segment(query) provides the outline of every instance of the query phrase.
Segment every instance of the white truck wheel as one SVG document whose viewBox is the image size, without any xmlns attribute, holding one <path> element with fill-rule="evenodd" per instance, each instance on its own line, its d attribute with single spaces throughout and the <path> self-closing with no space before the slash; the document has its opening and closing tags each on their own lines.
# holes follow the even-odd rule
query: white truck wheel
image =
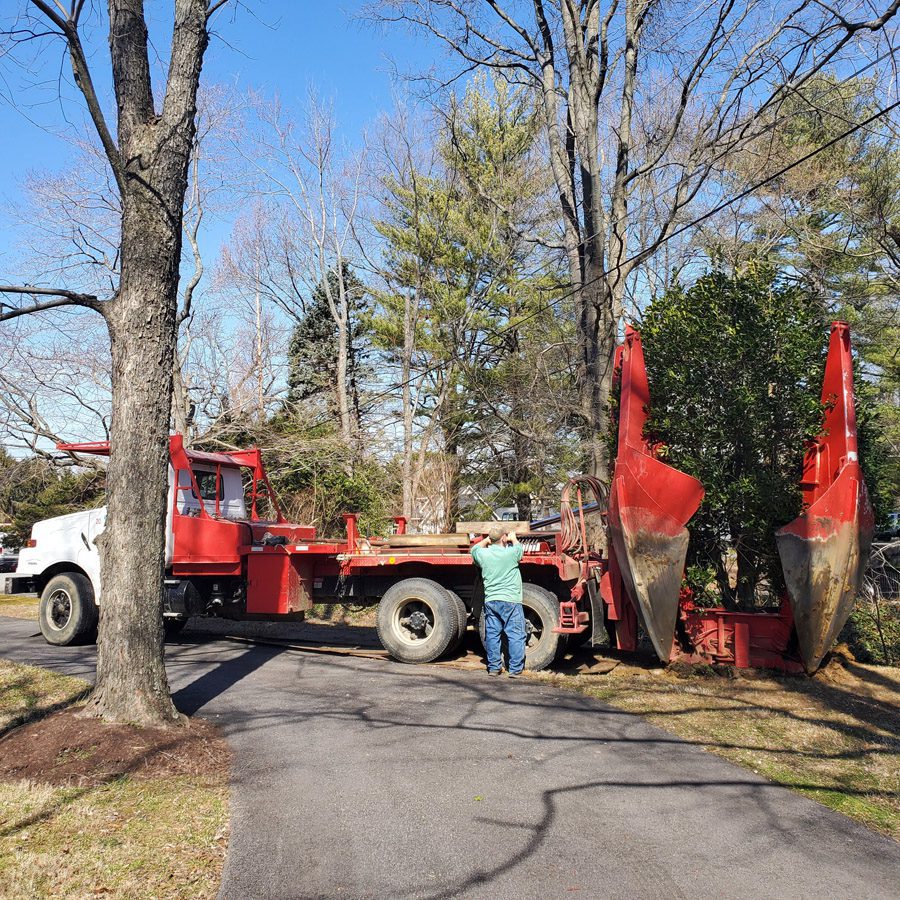
<svg viewBox="0 0 900 900">
<path fill-rule="evenodd" d="M 39 609 L 39 622 L 41 631 L 48 643 L 61 646 L 93 640 L 97 621 L 97 609 L 90 580 L 81 573 L 71 572 L 54 576 L 50 579 L 42 592 Z"/>
</svg>

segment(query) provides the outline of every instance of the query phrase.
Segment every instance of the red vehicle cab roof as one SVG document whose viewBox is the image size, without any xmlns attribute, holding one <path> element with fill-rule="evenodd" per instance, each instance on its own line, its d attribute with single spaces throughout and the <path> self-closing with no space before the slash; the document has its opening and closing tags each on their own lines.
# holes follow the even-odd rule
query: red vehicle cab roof
<svg viewBox="0 0 900 900">
<path fill-rule="evenodd" d="M 191 461 L 213 464 L 235 466 L 246 466 L 253 467 L 256 462 L 247 458 L 247 451 L 241 451 L 234 455 L 227 453 L 213 453 L 188 449 L 184 449 L 184 452 Z M 109 440 L 95 442 L 69 443 L 57 443 L 57 449 L 62 451 L 103 456 L 109 456 L 110 448 Z M 181 434 L 170 435 L 170 453 L 183 448 L 183 438 Z"/>
</svg>

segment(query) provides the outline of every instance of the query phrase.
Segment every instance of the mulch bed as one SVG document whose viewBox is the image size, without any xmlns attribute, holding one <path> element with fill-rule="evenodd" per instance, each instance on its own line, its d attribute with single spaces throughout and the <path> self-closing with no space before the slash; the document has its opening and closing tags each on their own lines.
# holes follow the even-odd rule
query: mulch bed
<svg viewBox="0 0 900 900">
<path fill-rule="evenodd" d="M 77 707 L 57 712 L 17 728 L 0 739 L 0 781 L 24 779 L 57 785 L 89 787 L 105 784 L 123 777 L 144 780 L 182 776 L 200 777 L 206 785 L 227 782 L 232 752 L 215 726 L 201 719 L 191 719 L 183 726 L 164 729 L 106 724 L 95 718 L 80 716 Z"/>
</svg>

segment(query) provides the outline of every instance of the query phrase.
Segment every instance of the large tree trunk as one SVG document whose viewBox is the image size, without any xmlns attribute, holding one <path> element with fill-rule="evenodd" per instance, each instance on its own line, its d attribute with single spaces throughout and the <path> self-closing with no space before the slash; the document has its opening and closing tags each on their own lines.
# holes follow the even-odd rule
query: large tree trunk
<svg viewBox="0 0 900 900">
<path fill-rule="evenodd" d="M 87 709 L 119 721 L 150 722 L 177 720 L 177 713 L 171 701 L 163 661 L 163 629 L 162 620 L 169 430 L 176 331 L 177 285 L 181 248 L 181 221 L 173 222 L 157 194 L 148 192 L 136 181 L 130 181 L 123 218 L 121 281 L 118 296 L 107 312 L 112 347 L 113 389 L 110 462 L 107 479 L 108 519 L 113 526 L 102 541 L 100 628 L 96 687 Z M 175 175 L 165 172 L 144 172 L 150 187 L 164 174 Z"/>
<path fill-rule="evenodd" d="M 111 155 L 122 197 L 121 271 L 118 293 L 103 309 L 110 331 L 113 368 L 111 451 L 107 482 L 108 526 L 100 542 L 102 597 L 99 626 L 97 680 L 86 711 L 110 720 L 162 725 L 180 719 L 169 694 L 163 656 L 163 592 L 169 432 L 176 339 L 177 290 L 181 255 L 183 206 L 187 185 L 187 173 L 195 132 L 196 96 L 203 56 L 207 43 L 207 0 L 176 0 L 172 57 L 162 114 L 155 114 L 147 59 L 147 33 L 141 0 L 109 0 L 110 44 L 117 98 L 119 153 Z"/>
<path fill-rule="evenodd" d="M 174 340 L 166 310 L 147 316 L 143 284 L 130 295 L 119 295 L 123 305 L 110 324 L 111 332 L 119 337 L 113 341 L 113 401 L 111 443 L 113 447 L 107 479 L 109 521 L 116 524 L 102 544 L 102 573 L 103 601 L 100 607 L 100 629 L 96 686 L 88 708 L 110 719 L 139 722 L 177 719 L 177 714 L 171 701 L 163 661 L 162 591 L 163 587 L 167 482 L 169 405 L 171 369 L 164 361 L 171 356 Z M 166 283 L 147 279 L 145 285 L 156 284 L 157 297 Z"/>
</svg>

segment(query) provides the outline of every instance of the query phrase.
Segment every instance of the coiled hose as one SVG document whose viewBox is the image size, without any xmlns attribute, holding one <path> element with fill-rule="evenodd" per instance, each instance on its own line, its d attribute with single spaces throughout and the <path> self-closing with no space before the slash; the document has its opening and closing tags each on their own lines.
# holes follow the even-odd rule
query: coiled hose
<svg viewBox="0 0 900 900">
<path fill-rule="evenodd" d="M 578 557 L 584 557 L 589 553 L 583 519 L 584 496 L 588 489 L 592 492 L 596 502 L 596 510 L 605 515 L 608 502 L 608 488 L 595 476 L 581 475 L 570 478 L 562 492 L 560 508 L 560 537 L 563 552 Z M 570 494 L 573 489 L 577 492 L 579 512 L 577 518 L 570 501 Z"/>
</svg>

